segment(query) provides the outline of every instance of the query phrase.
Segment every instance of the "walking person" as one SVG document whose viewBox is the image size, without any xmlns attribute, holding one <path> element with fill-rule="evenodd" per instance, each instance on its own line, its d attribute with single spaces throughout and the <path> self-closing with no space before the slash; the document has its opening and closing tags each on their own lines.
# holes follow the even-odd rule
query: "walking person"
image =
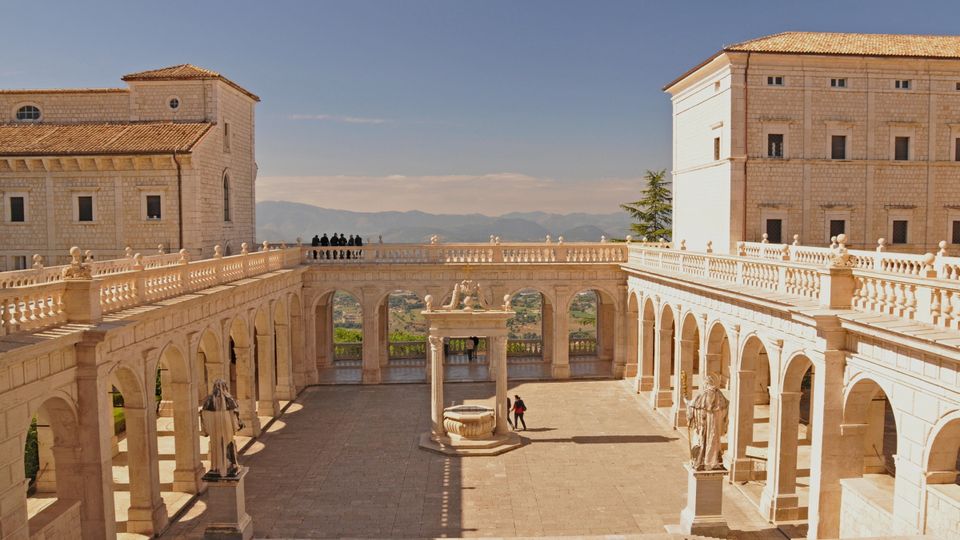
<svg viewBox="0 0 960 540">
<path fill-rule="evenodd" d="M 476 343 L 474 340 L 477 338 L 471 337 L 466 340 L 465 346 L 467 350 L 468 362 L 472 362 L 475 357 L 475 351 Z"/>
<path fill-rule="evenodd" d="M 514 416 L 514 429 L 518 429 L 521 423 L 523 426 L 523 430 L 527 429 L 524 418 L 524 414 L 527 409 L 522 399 L 519 395 L 515 395 L 513 406 Z"/>
<path fill-rule="evenodd" d="M 506 412 L 507 410 L 506 418 L 509 426 L 514 430 L 514 424 L 511 418 L 511 414 L 512 406 L 511 399 L 507 395 L 506 402 Z"/>
</svg>

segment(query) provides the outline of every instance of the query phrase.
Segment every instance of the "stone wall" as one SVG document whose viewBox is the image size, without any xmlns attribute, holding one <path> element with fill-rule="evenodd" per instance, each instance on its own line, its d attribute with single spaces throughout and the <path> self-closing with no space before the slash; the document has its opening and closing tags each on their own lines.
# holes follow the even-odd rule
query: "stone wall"
<svg viewBox="0 0 960 540">
<path fill-rule="evenodd" d="M 842 502 L 840 516 L 840 538 L 879 537 L 890 535 L 892 530 L 892 517 L 890 509 L 869 494 L 875 488 L 867 480 L 861 479 L 841 480 L 842 492 Z"/>
<path fill-rule="evenodd" d="M 944 540 L 960 540 L 960 486 L 953 484 L 927 486 L 927 493 L 926 512 L 927 518 L 925 534 Z"/>
<path fill-rule="evenodd" d="M 88 122 L 125 121 L 129 119 L 130 92 L 126 89 L 118 88 L 101 90 L 33 91 L 0 91 L 0 122 L 15 122 L 17 109 L 25 105 L 34 105 L 41 109 L 41 122 Z"/>
</svg>

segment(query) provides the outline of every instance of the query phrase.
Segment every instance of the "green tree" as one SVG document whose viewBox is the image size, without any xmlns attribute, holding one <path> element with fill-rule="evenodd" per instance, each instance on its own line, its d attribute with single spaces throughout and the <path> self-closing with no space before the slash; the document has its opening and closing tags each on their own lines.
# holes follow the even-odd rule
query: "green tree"
<svg viewBox="0 0 960 540">
<path fill-rule="evenodd" d="M 639 239 L 646 238 L 650 241 L 656 241 L 662 238 L 670 241 L 672 234 L 672 192 L 670 188 L 670 182 L 666 181 L 666 169 L 655 171 L 647 170 L 644 176 L 646 187 L 640 200 L 620 205 L 636 222 L 631 225 L 631 230 Z"/>
</svg>

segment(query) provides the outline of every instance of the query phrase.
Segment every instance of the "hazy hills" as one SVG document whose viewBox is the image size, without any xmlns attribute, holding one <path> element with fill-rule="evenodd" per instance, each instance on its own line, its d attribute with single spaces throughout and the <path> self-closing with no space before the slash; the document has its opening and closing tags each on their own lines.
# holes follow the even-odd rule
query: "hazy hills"
<svg viewBox="0 0 960 540">
<path fill-rule="evenodd" d="M 466 215 L 432 214 L 418 211 L 400 212 L 375 212 L 371 213 L 326 209 L 305 204 L 281 201 L 265 201 L 256 204 L 258 241 L 291 241 L 300 236 L 306 244 L 316 234 L 339 232 L 347 234 L 359 234 L 368 242 L 375 242 L 382 233 L 384 243 L 423 242 L 436 233 L 446 242 L 487 242 L 491 235 L 499 235 L 503 241 L 537 241 L 549 234 L 555 239 L 562 235 L 568 241 L 598 241 L 601 235 L 620 238 L 628 234 L 630 220 L 626 213 L 600 214 L 552 214 L 540 212 L 511 213 L 496 217 L 473 214 Z"/>
</svg>

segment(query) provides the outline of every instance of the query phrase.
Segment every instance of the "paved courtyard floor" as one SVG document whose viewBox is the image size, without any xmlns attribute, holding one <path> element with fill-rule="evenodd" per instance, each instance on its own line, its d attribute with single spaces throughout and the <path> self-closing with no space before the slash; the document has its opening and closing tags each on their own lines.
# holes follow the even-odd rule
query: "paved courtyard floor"
<svg viewBox="0 0 960 540">
<path fill-rule="evenodd" d="M 664 534 L 664 524 L 676 523 L 685 501 L 686 479 L 682 465 L 688 444 L 644 406 L 625 381 L 580 381 L 519 383 L 511 387 L 511 394 L 520 394 L 529 407 L 524 447 L 497 457 L 451 458 L 419 449 L 416 438 L 429 427 L 429 387 L 425 385 L 332 386 L 308 388 L 246 453 L 241 462 L 250 468 L 246 484 L 247 508 L 253 519 L 256 538 L 390 537 L 505 537 Z M 760 518 L 754 507 L 733 487 L 725 484 L 725 511 L 735 538 L 788 538 Z M 164 538 L 201 538 L 205 525 L 206 496 L 201 497 L 165 534 Z M 492 403 L 493 385 L 489 383 L 446 384 L 447 402 Z"/>
</svg>

